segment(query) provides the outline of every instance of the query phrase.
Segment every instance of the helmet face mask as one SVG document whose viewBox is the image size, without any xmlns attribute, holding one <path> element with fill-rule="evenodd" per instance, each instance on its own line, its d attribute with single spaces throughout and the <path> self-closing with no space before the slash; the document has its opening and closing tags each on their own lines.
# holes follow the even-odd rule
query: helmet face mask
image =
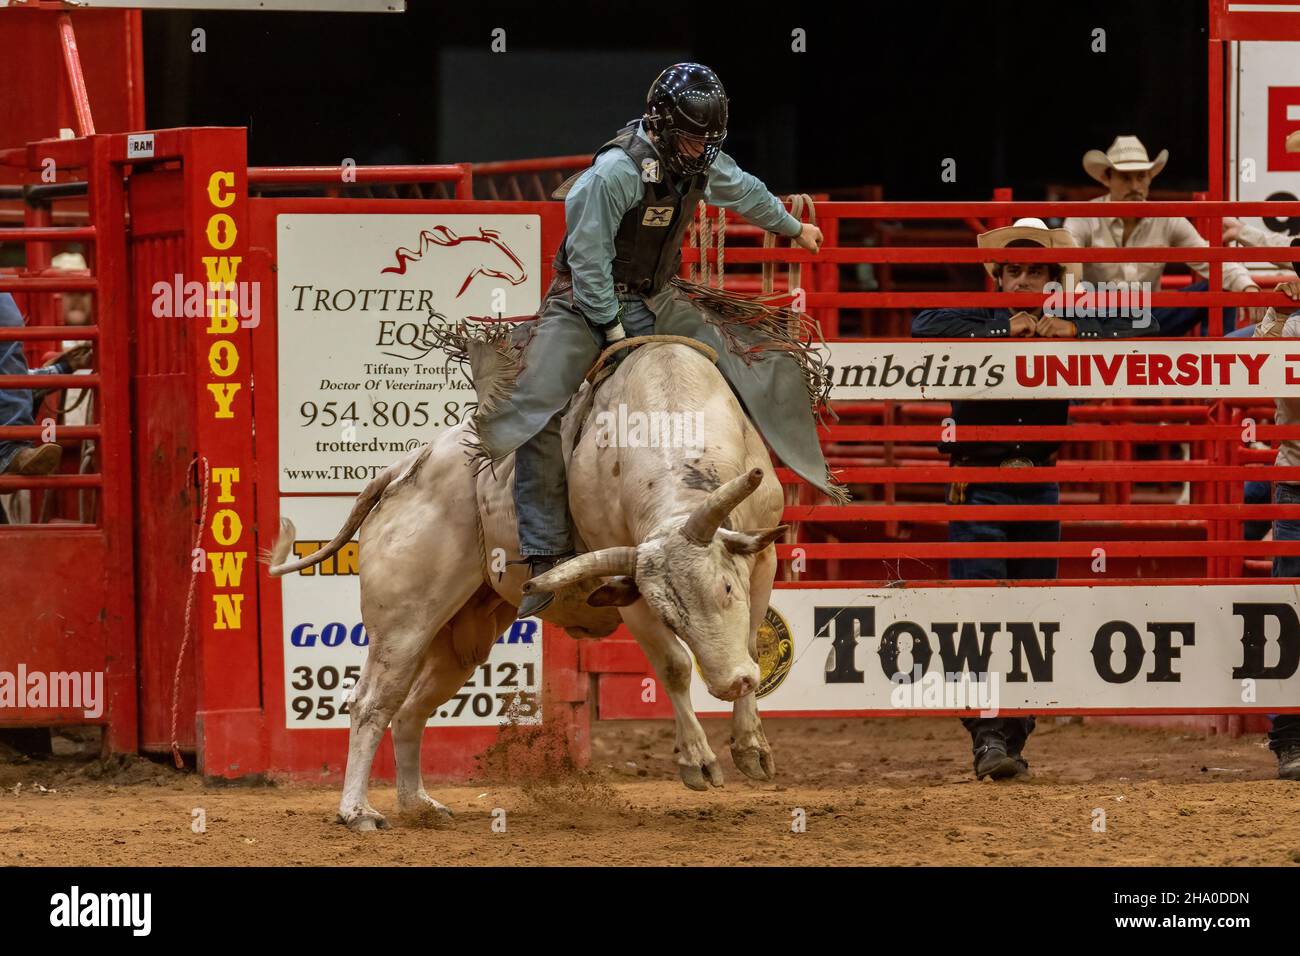
<svg viewBox="0 0 1300 956">
<path fill-rule="evenodd" d="M 728 101 L 720 82 L 711 70 L 699 64 L 686 63 L 668 67 L 653 83 L 648 93 L 645 120 L 646 128 L 656 137 L 665 165 L 678 175 L 698 175 L 704 173 L 717 158 L 727 131 Z"/>
<path fill-rule="evenodd" d="M 709 138 L 677 131 L 669 131 L 664 138 L 666 159 L 671 156 L 670 168 L 675 172 L 685 175 L 698 175 L 708 170 L 719 154 L 726 132 Z"/>
</svg>

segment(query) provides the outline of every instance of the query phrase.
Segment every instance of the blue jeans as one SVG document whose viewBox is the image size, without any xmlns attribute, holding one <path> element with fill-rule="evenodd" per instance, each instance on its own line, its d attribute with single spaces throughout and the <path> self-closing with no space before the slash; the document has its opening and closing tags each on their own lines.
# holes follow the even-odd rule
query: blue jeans
<svg viewBox="0 0 1300 956">
<path fill-rule="evenodd" d="M 1145 334 L 1151 336 L 1171 337 L 1184 335 L 1199 326 L 1201 335 L 1207 335 L 1209 330 L 1209 309 L 1196 307 L 1160 307 L 1152 309 L 1153 322 Z M 1225 335 L 1236 327 L 1236 310 L 1232 308 L 1224 308 L 1224 323 Z M 1181 290 L 1185 292 L 1203 292 L 1208 290 L 1208 280 L 1202 279 Z"/>
<path fill-rule="evenodd" d="M 1272 728 L 1269 733 L 1269 748 L 1276 752 L 1284 746 L 1300 745 L 1300 714 L 1285 714 L 1272 716 Z M 1300 577 L 1300 556 L 1290 555 L 1274 556 L 1272 572 L 1273 577 Z M 1273 522 L 1274 541 L 1291 541 L 1300 540 L 1300 519 L 1280 519 Z M 1300 504 L 1300 485 L 1278 481 L 1274 487 L 1274 500 L 1276 504 Z"/>
<path fill-rule="evenodd" d="M 1248 481 L 1244 484 L 1243 503 L 1253 505 L 1267 505 L 1272 497 L 1272 486 L 1270 482 Z M 1268 520 L 1243 521 L 1243 537 L 1247 540 L 1255 541 L 1262 540 L 1270 529 L 1271 524 Z"/>
<path fill-rule="evenodd" d="M 1058 575 L 1056 558 L 1030 557 L 1013 558 L 981 557 L 975 558 L 949 559 L 949 578 L 956 580 L 987 579 L 999 580 L 1054 579 Z M 952 521 L 949 525 L 949 541 L 954 542 L 1013 542 L 1060 541 L 1060 524 L 1054 521 L 1002 523 L 988 521 Z M 1059 487 L 1055 484 L 966 484 L 963 496 L 958 493 L 959 485 L 949 486 L 949 503 L 974 505 L 1057 504 L 1059 500 Z"/>
<path fill-rule="evenodd" d="M 564 555 L 573 551 L 568 502 L 566 465 L 563 459 L 560 424 L 562 413 L 556 413 L 544 428 L 517 449 L 515 456 L 515 475 L 514 498 L 518 522 L 521 557 Z M 639 296 L 621 300 L 621 320 L 628 338 L 653 334 L 655 317 Z"/>
<path fill-rule="evenodd" d="M 1054 579 L 1057 575 L 1057 559 L 1034 557 L 1012 558 L 981 557 L 977 558 L 949 559 L 949 578 L 956 580 L 982 579 L 1003 580 L 1034 579 Z M 970 484 L 949 486 L 948 502 L 955 505 L 1057 504 L 1059 500 L 1059 485 L 1045 484 Z M 1060 524 L 1054 521 L 1001 523 L 989 521 L 953 522 L 949 523 L 949 540 L 953 542 L 1020 542 L 1060 540 Z M 962 718 L 962 724 L 971 735 L 973 751 L 978 752 L 991 736 L 1004 738 L 1009 754 L 1018 755 L 1035 727 L 1035 717 Z"/>
</svg>

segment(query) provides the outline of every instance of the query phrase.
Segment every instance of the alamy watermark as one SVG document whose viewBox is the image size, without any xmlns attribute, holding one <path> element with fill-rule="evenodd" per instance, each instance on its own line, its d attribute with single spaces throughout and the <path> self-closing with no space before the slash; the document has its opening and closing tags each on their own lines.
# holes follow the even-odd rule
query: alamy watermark
<svg viewBox="0 0 1300 956">
<path fill-rule="evenodd" d="M 0 709 L 79 709 L 87 719 L 99 718 L 104 711 L 103 672 L 49 672 L 37 670 L 29 671 L 25 663 L 18 663 L 16 673 L 0 669 Z"/>
<path fill-rule="evenodd" d="M 674 412 L 662 411 L 646 412 L 631 410 L 621 402 L 614 411 L 602 411 L 595 416 L 595 440 L 598 447 L 636 448 L 641 447 L 667 447 L 684 449 L 688 458 L 698 458 L 704 451 L 704 415 L 703 411 L 687 412 Z"/>
<path fill-rule="evenodd" d="M 260 307 L 261 287 L 259 281 L 235 281 L 219 275 L 218 280 L 205 283 L 194 280 L 186 281 L 181 274 L 175 274 L 170 282 L 162 280 L 154 283 L 151 289 L 153 296 L 151 311 L 155 318 L 211 318 L 215 320 L 239 320 L 240 327 L 255 328 L 260 324 Z"/>
<path fill-rule="evenodd" d="M 1067 272 L 1064 284 L 1054 281 L 1048 282 L 1043 290 L 1048 296 L 1044 303 L 1044 314 L 1067 319 L 1076 318 L 1131 318 L 1135 329 L 1149 328 L 1151 324 L 1151 284 L 1147 282 L 1076 282 L 1073 275 Z"/>
<path fill-rule="evenodd" d="M 50 901 L 51 910 L 49 920 L 51 926 L 63 928 L 92 927 L 116 927 L 129 928 L 134 936 L 149 936 L 151 931 L 152 894 L 148 892 L 83 892 L 78 885 L 73 885 L 68 892 L 52 894 Z"/>
<path fill-rule="evenodd" d="M 921 664 L 916 664 L 910 673 L 897 671 L 891 678 L 890 702 L 892 707 L 905 710 L 978 710 L 981 718 L 995 717 L 999 714 L 1000 676 L 996 671 L 976 674 L 968 671 L 941 673 L 937 671 L 922 672 Z"/>
</svg>

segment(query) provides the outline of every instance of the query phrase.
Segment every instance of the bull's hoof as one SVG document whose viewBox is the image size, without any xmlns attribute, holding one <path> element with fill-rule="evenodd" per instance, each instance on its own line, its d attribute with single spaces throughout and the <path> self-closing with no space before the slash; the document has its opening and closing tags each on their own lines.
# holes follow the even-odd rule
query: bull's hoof
<svg viewBox="0 0 1300 956">
<path fill-rule="evenodd" d="M 697 791 L 706 791 L 710 786 L 723 787 L 723 775 L 720 767 L 716 761 L 700 765 L 690 764 L 679 764 L 679 772 L 682 782 L 687 788 Z"/>
<path fill-rule="evenodd" d="M 739 748 L 733 745 L 731 752 L 735 766 L 745 775 L 752 779 L 762 781 L 771 781 L 775 775 L 774 759 L 770 749 L 763 750 L 756 748 Z"/>
<path fill-rule="evenodd" d="M 366 833 L 378 830 L 389 829 L 390 825 L 381 813 L 375 810 L 359 808 L 348 812 L 340 811 L 337 817 L 337 822 L 346 825 L 353 833 Z"/>
<path fill-rule="evenodd" d="M 453 811 L 422 791 L 417 797 L 406 801 L 399 801 L 399 810 L 404 822 L 412 822 L 418 825 L 440 828 L 454 819 Z"/>
</svg>

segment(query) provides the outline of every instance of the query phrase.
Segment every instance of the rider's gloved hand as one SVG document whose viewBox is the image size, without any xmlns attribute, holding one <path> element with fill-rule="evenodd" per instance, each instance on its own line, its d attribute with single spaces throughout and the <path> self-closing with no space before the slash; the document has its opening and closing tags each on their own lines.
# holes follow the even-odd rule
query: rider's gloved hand
<svg viewBox="0 0 1300 956">
<path fill-rule="evenodd" d="M 615 321 L 599 328 L 604 337 L 601 347 L 602 351 L 612 345 L 626 338 L 626 334 L 621 321 Z M 629 354 L 630 349 L 621 349 L 610 356 L 606 363 L 606 367 L 614 367 Z"/>
</svg>

